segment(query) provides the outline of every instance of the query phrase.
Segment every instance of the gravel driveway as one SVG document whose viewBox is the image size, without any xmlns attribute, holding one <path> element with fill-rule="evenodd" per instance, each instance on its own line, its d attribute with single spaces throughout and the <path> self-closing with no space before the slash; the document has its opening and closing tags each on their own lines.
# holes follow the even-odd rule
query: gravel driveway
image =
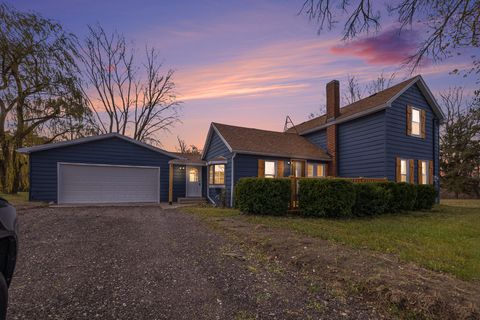
<svg viewBox="0 0 480 320">
<path fill-rule="evenodd" d="M 23 210 L 19 212 L 21 239 L 20 254 L 10 293 L 9 319 L 256 319 L 376 318 L 381 317 L 372 307 L 353 303 L 343 297 L 332 297 L 319 290 L 312 290 L 312 286 L 300 275 L 290 273 L 279 265 L 262 263 L 261 257 L 247 251 L 240 245 L 214 231 L 196 217 L 174 210 L 162 210 L 156 207 L 87 207 L 81 208 L 42 208 Z"/>
</svg>

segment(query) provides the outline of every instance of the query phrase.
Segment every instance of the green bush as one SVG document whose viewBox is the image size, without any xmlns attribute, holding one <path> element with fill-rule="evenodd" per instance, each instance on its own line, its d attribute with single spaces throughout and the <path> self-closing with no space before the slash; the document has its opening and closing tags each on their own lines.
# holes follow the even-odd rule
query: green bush
<svg viewBox="0 0 480 320">
<path fill-rule="evenodd" d="M 415 208 L 416 198 L 417 188 L 416 190 L 416 185 L 408 183 L 398 183 L 399 189 L 399 195 L 400 209 L 403 210 L 407 211 L 414 210 Z"/>
<path fill-rule="evenodd" d="M 299 182 L 299 208 L 303 214 L 307 216 L 326 217 L 348 217 L 352 215 L 352 208 L 355 203 L 355 189 L 352 182 L 344 179 L 301 179 Z"/>
<path fill-rule="evenodd" d="M 355 203 L 353 207 L 353 214 L 357 216 L 366 216 L 379 215 L 387 212 L 391 199 L 391 192 L 375 183 L 355 183 L 354 185 L 356 194 L 356 198 Z"/>
<path fill-rule="evenodd" d="M 436 191 L 433 185 L 417 185 L 416 188 L 416 198 L 415 209 L 418 210 L 422 210 L 431 209 L 433 206 L 435 202 L 436 195 Z"/>
<path fill-rule="evenodd" d="M 387 207 L 386 212 L 393 213 L 406 210 L 406 211 L 415 209 L 416 193 L 416 186 L 413 184 L 403 183 L 399 183 L 387 181 L 385 182 L 378 182 L 377 185 L 389 191 L 391 195 Z"/>
<path fill-rule="evenodd" d="M 401 198 L 402 198 L 400 193 L 401 191 L 398 183 L 393 182 L 389 181 L 384 181 L 386 182 L 377 182 L 376 185 L 386 190 L 389 195 L 385 210 L 386 213 L 392 213 L 399 212 L 401 209 Z"/>
<path fill-rule="evenodd" d="M 289 207 L 291 192 L 290 179 L 284 178 L 277 178 L 273 179 L 269 178 L 241 178 L 236 185 L 235 190 L 235 206 L 244 213 L 254 214 L 277 215 L 285 214 Z"/>
</svg>

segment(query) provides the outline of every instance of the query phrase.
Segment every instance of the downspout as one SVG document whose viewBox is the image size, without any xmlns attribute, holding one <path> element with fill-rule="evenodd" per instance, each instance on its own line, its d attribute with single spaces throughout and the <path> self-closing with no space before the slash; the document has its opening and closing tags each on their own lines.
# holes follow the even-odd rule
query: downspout
<svg viewBox="0 0 480 320">
<path fill-rule="evenodd" d="M 233 207 L 233 203 L 234 185 L 234 159 L 236 155 L 236 153 L 233 153 L 232 157 L 231 168 L 231 182 L 230 199 L 230 207 Z"/>
</svg>

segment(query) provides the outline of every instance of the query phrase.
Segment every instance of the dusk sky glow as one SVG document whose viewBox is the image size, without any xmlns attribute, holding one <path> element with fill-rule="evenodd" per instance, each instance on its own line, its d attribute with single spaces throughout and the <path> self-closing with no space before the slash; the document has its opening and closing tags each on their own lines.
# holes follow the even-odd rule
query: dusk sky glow
<svg viewBox="0 0 480 320">
<path fill-rule="evenodd" d="M 202 148 L 211 121 L 281 131 L 283 127 L 285 116 L 289 114 L 295 123 L 304 122 L 310 112 L 316 112 L 325 101 L 325 83 L 337 78 L 343 86 L 348 74 L 357 76 L 362 84 L 374 79 L 383 71 L 386 75 L 397 71 L 396 83 L 412 76 L 405 70 L 400 68 L 403 60 L 415 50 L 415 44 L 421 40 L 422 34 L 418 31 L 408 30 L 398 36 L 398 26 L 385 14 L 380 33 L 346 43 L 341 41 L 341 23 L 335 30 L 318 35 L 316 25 L 308 21 L 306 17 L 297 15 L 304 0 L 292 1 L 255 0 L 235 1 L 128 1 L 124 0 L 92 1 L 17 0 L 8 2 L 19 10 L 32 10 L 57 21 L 82 40 L 87 32 L 87 25 L 99 23 L 108 31 L 116 30 L 125 34 L 141 54 L 146 44 L 155 47 L 163 58 L 165 67 L 174 69 L 179 99 L 183 101 L 180 122 L 171 132 L 162 135 L 163 147 L 169 150 L 175 150 L 177 134 L 189 144 L 194 144 Z M 474 80 L 448 73 L 456 68 L 462 69 L 470 62 L 464 55 L 437 64 L 429 63 L 417 72 L 422 74 L 434 94 L 453 86 L 464 86 L 470 94 L 474 88 Z"/>
</svg>

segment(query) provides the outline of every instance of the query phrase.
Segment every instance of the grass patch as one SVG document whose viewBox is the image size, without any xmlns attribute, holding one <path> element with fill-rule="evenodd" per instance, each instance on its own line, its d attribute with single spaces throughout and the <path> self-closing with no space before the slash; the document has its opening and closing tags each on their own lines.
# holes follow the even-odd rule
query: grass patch
<svg viewBox="0 0 480 320">
<path fill-rule="evenodd" d="M 5 199 L 14 205 L 25 204 L 29 202 L 28 197 L 29 199 L 29 193 L 27 192 L 20 192 L 16 194 L 8 194 L 0 193 L 0 197 L 4 198 Z"/>
<path fill-rule="evenodd" d="M 340 220 L 291 216 L 276 217 L 268 216 L 251 216 L 241 215 L 239 211 L 232 209 L 200 208 L 185 208 L 186 211 L 197 214 L 205 218 L 210 217 L 227 217 L 244 220 L 251 223 L 292 230 L 300 234 L 335 241 L 358 248 L 364 248 L 398 255 L 402 260 L 414 262 L 433 270 L 447 272 L 466 280 L 480 280 L 480 214 L 480 200 L 446 200 L 429 212 L 413 212 L 401 214 L 380 216 L 372 218 Z"/>
</svg>

